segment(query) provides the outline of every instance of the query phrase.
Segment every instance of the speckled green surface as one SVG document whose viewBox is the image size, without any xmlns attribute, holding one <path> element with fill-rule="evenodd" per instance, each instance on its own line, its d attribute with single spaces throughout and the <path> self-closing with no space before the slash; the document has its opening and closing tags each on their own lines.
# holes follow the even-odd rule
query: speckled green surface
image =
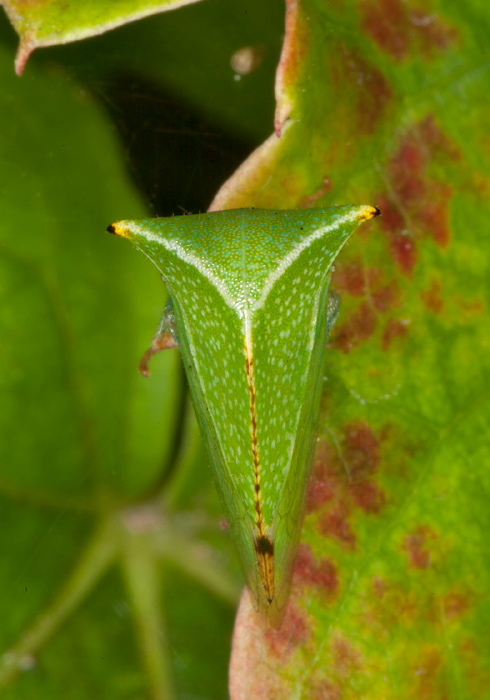
<svg viewBox="0 0 490 700">
<path fill-rule="evenodd" d="M 327 292 L 333 261 L 361 219 L 373 216 L 369 207 L 337 207 L 328 209 L 281 211 L 246 209 L 170 218 L 118 222 L 111 227 L 118 235 L 128 238 L 154 263 L 162 275 L 174 302 L 178 337 L 197 415 L 213 463 L 216 481 L 246 579 L 260 609 L 269 607 L 258 573 L 254 540 L 263 530 L 274 546 L 274 607 L 282 609 L 286 601 L 293 558 L 300 531 L 313 442 L 316 428 L 327 335 Z M 259 516 L 263 522 L 259 527 L 256 522 Z"/>
</svg>

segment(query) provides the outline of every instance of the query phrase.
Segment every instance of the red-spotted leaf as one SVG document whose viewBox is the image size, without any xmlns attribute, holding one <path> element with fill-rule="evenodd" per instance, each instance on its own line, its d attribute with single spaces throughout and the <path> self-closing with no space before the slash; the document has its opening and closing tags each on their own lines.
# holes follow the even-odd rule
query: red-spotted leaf
<svg viewBox="0 0 490 700">
<path fill-rule="evenodd" d="M 364 0 L 350 5 L 312 0 L 287 2 L 287 33 L 277 76 L 276 132 L 223 187 L 212 208 L 243 206 L 305 206 L 369 202 L 379 206 L 383 215 L 355 235 L 339 260 L 332 281 L 344 304 L 331 336 L 326 364 L 322 424 L 288 610 L 280 631 L 266 629 L 244 594 L 237 620 L 231 666 L 232 699 L 296 697 L 317 700 L 483 699 L 490 695 L 490 647 L 488 643 L 490 568 L 485 537 L 490 525 L 490 459 L 487 446 L 490 427 L 488 286 L 490 151 L 487 129 L 489 111 L 483 99 L 490 87 L 483 39 L 490 29 L 490 12 L 474 1 L 458 6 L 446 1 L 425 6 L 413 2 Z"/>
</svg>

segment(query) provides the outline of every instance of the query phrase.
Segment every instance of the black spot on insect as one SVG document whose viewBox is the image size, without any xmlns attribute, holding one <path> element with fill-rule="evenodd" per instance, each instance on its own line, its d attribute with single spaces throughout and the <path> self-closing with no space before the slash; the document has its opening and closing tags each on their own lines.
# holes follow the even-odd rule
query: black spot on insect
<svg viewBox="0 0 490 700">
<path fill-rule="evenodd" d="M 116 234 L 116 230 L 114 225 L 112 224 L 111 224 L 107 227 L 106 231 L 112 234 Z"/>
<path fill-rule="evenodd" d="M 274 550 L 274 546 L 272 541 L 265 535 L 262 535 L 255 540 L 255 549 L 258 554 L 268 554 L 273 555 Z"/>
</svg>

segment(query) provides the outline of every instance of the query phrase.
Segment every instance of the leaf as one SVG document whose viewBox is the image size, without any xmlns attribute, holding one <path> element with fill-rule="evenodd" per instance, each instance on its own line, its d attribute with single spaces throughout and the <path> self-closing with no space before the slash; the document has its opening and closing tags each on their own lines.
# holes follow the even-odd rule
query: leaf
<svg viewBox="0 0 490 700">
<path fill-rule="evenodd" d="M 156 99 L 162 101 L 162 111 L 157 116 L 161 125 L 170 120 L 171 133 L 176 139 L 180 125 L 189 142 L 187 149 L 195 153 L 202 144 L 214 146 L 213 158 L 218 158 L 224 150 L 236 151 L 243 141 L 250 151 L 249 138 L 255 145 L 269 135 L 274 113 L 274 76 L 281 49 L 284 30 L 284 4 L 282 0 L 235 2 L 215 0 L 188 5 L 177 12 L 165 12 L 107 33 L 90 40 L 91 52 L 82 41 L 37 53 L 36 60 L 60 61 L 80 80 L 87 84 L 110 105 L 116 104 L 115 121 L 134 110 L 139 117 L 143 108 L 147 117 L 154 112 Z M 192 131 L 188 134 L 186 114 L 190 104 L 194 107 Z M 137 137 L 147 123 L 135 123 L 133 138 Z M 235 144 L 226 143 L 225 136 L 233 136 Z M 218 124 L 226 133 L 216 134 Z M 202 123 L 205 116 L 212 122 L 208 125 Z M 160 129 L 160 139 L 167 134 Z M 179 98 L 178 108 L 174 103 Z M 201 140 L 195 133 L 201 133 Z M 207 177 L 208 171 L 200 177 Z"/>
<path fill-rule="evenodd" d="M 109 0 L 97 0 L 81 3 L 76 0 L 37 0 L 33 3 L 26 0 L 4 0 L 5 11 L 21 39 L 16 59 L 16 73 L 21 74 L 32 51 L 37 48 L 75 41 L 96 35 L 132 21 L 160 12 L 174 9 L 199 0 L 120 0 L 116 3 Z"/>
<path fill-rule="evenodd" d="M 444 1 L 425 10 L 413 3 L 365 1 L 349 6 L 310 1 L 288 3 L 287 34 L 277 78 L 276 133 L 250 157 L 218 194 L 212 209 L 246 206 L 320 206 L 368 201 L 379 206 L 383 216 L 353 240 L 338 264 L 331 284 L 341 295 L 343 304 L 327 355 L 323 421 L 288 615 L 280 631 L 264 630 L 244 593 L 237 621 L 231 667 L 231 696 L 237 698 L 485 698 L 490 692 L 490 656 L 488 638 L 490 568 L 485 540 L 489 526 L 490 460 L 487 450 L 490 410 L 486 389 L 490 378 L 487 276 L 490 154 L 487 135 L 488 111 L 481 98 L 489 89 L 486 51 L 479 39 L 489 30 L 489 13 L 474 2 L 460 7 Z"/>
<path fill-rule="evenodd" d="M 124 174 L 120 150 L 106 119 L 88 93 L 65 78 L 60 70 L 32 71 L 20 81 L 12 72 L 10 55 L 0 50 L 1 98 L 0 186 L 2 217 L 0 225 L 0 435 L 0 474 L 2 573 L 0 580 L 1 697 L 51 698 L 65 696 L 80 698 L 172 697 L 176 692 L 194 694 L 204 683 L 211 698 L 225 696 L 226 649 L 235 590 L 234 580 L 221 573 L 209 544 L 219 534 L 218 517 L 207 516 L 186 493 L 196 445 L 182 402 L 182 383 L 177 354 L 170 353 L 153 367 L 154 382 L 149 382 L 137 373 L 138 360 L 156 324 L 163 299 L 160 279 L 103 231 L 105 225 L 119 213 L 122 202 L 129 215 L 140 216 L 145 212 Z M 204 503 L 206 474 L 201 457 L 195 482 Z M 196 510 L 176 518 L 172 506 L 192 503 Z M 208 637 L 188 638 L 189 618 L 195 632 L 204 624 Z M 213 674 L 201 662 L 204 648 L 213 663 Z M 177 455 L 183 470 L 172 480 Z M 215 648 L 209 652 L 207 638 L 216 640 Z M 176 431 L 186 429 L 181 439 L 175 439 Z M 159 486 L 166 481 L 165 500 Z"/>
</svg>

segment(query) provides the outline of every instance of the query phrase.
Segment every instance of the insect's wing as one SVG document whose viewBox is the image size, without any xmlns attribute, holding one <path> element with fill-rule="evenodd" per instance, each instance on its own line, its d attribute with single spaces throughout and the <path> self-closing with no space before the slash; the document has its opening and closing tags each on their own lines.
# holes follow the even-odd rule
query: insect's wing
<svg viewBox="0 0 490 700">
<path fill-rule="evenodd" d="M 292 395 L 296 393 L 299 409 L 297 415 L 297 428 L 288 450 L 289 462 L 284 471 L 281 485 L 278 491 L 273 517 L 273 526 L 275 569 L 275 598 L 267 614 L 272 625 L 280 618 L 289 594 L 291 574 L 298 543 L 301 533 L 306 493 L 311 465 L 320 404 L 323 374 L 323 365 L 328 331 L 327 316 L 327 279 L 323 287 L 316 296 L 315 303 L 310 309 L 305 320 L 304 348 L 299 371 L 291 371 L 286 386 Z M 285 434 L 278 438 L 287 443 L 289 435 Z"/>
<path fill-rule="evenodd" d="M 185 303 L 181 303 L 182 288 L 179 284 L 179 292 L 172 290 L 180 347 L 197 418 L 203 438 L 211 458 L 215 481 L 248 587 L 253 591 L 260 590 L 260 579 L 256 561 L 253 536 L 253 466 L 251 456 L 249 399 L 245 368 L 243 325 L 235 311 L 225 304 L 215 288 L 194 270 L 193 279 L 199 300 L 190 298 L 191 290 L 185 290 Z"/>
<path fill-rule="evenodd" d="M 322 369 L 329 327 L 327 322 L 329 266 L 322 270 L 321 264 L 322 256 L 313 251 L 306 251 L 283 279 L 279 279 L 271 290 L 265 304 L 256 314 L 254 338 L 258 420 L 262 464 L 262 491 L 267 520 L 270 524 L 274 545 L 274 600 L 266 610 L 269 621 L 276 627 L 288 597 L 292 568 L 302 525 L 304 505 L 318 418 L 323 373 Z M 311 266 L 303 259 L 309 256 L 313 258 Z"/>
<path fill-rule="evenodd" d="M 260 483 L 264 517 L 273 546 L 274 566 L 274 596 L 266 610 L 270 623 L 277 624 L 288 596 L 292 567 L 301 530 L 304 505 L 319 412 L 324 357 L 329 329 L 339 309 L 334 297 L 328 302 L 328 286 L 333 263 L 344 243 L 365 215 L 374 215 L 376 209 L 366 208 L 338 216 L 338 210 L 302 212 L 303 239 L 287 239 L 291 246 L 278 265 L 265 282 L 253 316 L 253 335 L 258 443 L 261 467 Z M 310 220 L 318 223 L 312 226 Z"/>
</svg>

